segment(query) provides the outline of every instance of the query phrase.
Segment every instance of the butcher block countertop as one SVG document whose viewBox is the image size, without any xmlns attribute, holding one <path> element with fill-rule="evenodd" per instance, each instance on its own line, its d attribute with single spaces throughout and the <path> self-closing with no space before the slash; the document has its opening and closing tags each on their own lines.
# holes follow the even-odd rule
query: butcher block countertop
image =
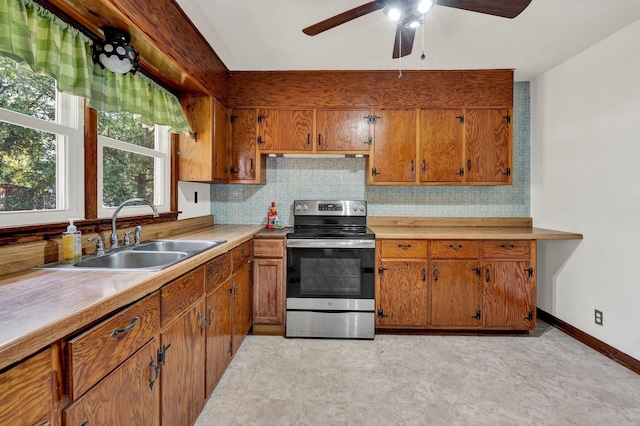
<svg viewBox="0 0 640 426">
<path fill-rule="evenodd" d="M 253 235 L 263 229 L 265 225 L 216 225 L 172 238 L 181 239 L 223 240 L 227 242 L 162 270 L 153 272 L 78 271 L 50 270 L 30 270 L 0 279 L 0 369 L 12 364 L 67 336 L 118 309 L 123 307 L 157 290 L 165 284 L 213 258 L 228 251 L 253 237 Z"/>
<path fill-rule="evenodd" d="M 366 224 L 375 234 L 377 239 L 416 239 L 479 240 L 552 240 L 583 239 L 582 234 L 533 227 L 531 218 L 434 218 L 400 217 L 369 217 Z"/>
</svg>

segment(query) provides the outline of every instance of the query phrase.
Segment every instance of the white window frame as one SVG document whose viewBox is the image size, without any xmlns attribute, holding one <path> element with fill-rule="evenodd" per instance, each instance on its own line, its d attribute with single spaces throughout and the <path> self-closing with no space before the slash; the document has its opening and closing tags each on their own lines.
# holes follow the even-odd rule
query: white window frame
<svg viewBox="0 0 640 426">
<path fill-rule="evenodd" d="M 171 195 L 171 173 L 170 142 L 171 138 L 168 126 L 155 125 L 155 150 L 104 136 L 98 135 L 97 173 L 98 187 L 97 194 L 98 218 L 110 218 L 118 207 L 104 207 L 103 202 L 103 155 L 105 147 L 136 153 L 154 158 L 154 200 L 148 200 L 153 202 L 159 212 L 169 212 Z M 127 206 L 120 212 L 119 216 L 145 215 L 152 213 L 148 205 L 137 205 Z"/>
<path fill-rule="evenodd" d="M 40 210 L 28 210 L 0 212 L 0 227 L 31 225 L 40 223 L 63 222 L 71 218 L 76 219 L 84 219 L 84 133 L 83 129 L 84 117 L 84 98 L 62 93 L 56 91 L 56 122 L 51 122 L 6 109 L 0 107 L 0 121 L 57 135 L 56 160 L 57 167 L 56 178 L 56 209 Z"/>
</svg>

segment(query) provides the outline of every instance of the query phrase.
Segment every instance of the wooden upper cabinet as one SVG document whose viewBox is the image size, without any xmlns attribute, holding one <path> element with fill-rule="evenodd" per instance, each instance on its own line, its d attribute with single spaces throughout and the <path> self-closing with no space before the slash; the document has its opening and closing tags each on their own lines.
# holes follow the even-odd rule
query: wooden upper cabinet
<svg viewBox="0 0 640 426">
<path fill-rule="evenodd" d="M 182 181 L 207 182 L 228 182 L 227 139 L 228 111 L 226 106 L 214 97 L 203 95 L 199 96 L 185 95 L 180 100 L 188 120 L 192 128 L 193 135 L 179 135 L 178 148 L 178 179 Z"/>
<path fill-rule="evenodd" d="M 372 144 L 371 127 L 369 120 L 369 110 L 318 110 L 316 114 L 316 128 L 317 132 L 316 151 L 356 151 L 365 153 L 369 153 Z"/>
<path fill-rule="evenodd" d="M 257 145 L 257 111 L 254 109 L 234 109 L 230 117 L 231 144 L 230 181 L 234 182 L 239 181 L 250 181 L 251 183 L 256 182 L 258 162 L 257 160 L 259 155 Z"/>
<path fill-rule="evenodd" d="M 416 182 L 416 110 L 376 110 L 374 113 L 375 121 L 373 133 L 374 144 L 373 157 L 370 161 L 368 171 L 370 178 L 369 182 L 373 184 L 379 183 L 390 184 L 412 184 Z"/>
<path fill-rule="evenodd" d="M 420 183 L 460 184 L 464 178 L 463 148 L 464 136 L 464 115 L 461 109 L 429 109 L 420 111 L 420 149 L 419 153 L 420 163 Z"/>
<path fill-rule="evenodd" d="M 229 115 L 228 108 L 222 102 L 214 98 L 214 149 L 213 172 L 213 180 L 217 182 L 228 182 L 229 178 L 228 151 L 228 137 Z"/>
<path fill-rule="evenodd" d="M 512 174 L 511 111 L 507 109 L 467 109 L 465 117 L 466 145 L 466 183 L 471 184 L 487 184 L 496 185 L 512 183 Z"/>
<path fill-rule="evenodd" d="M 257 142 L 261 152 L 278 151 L 311 151 L 313 148 L 313 110 L 259 110 L 257 118 L 259 130 Z"/>
</svg>

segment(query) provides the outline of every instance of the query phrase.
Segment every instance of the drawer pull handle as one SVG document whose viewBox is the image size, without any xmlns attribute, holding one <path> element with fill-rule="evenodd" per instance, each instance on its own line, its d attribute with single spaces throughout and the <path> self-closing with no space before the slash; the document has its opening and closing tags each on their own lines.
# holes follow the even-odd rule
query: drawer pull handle
<svg viewBox="0 0 640 426">
<path fill-rule="evenodd" d="M 116 328 L 112 333 L 110 337 L 115 338 L 117 338 L 120 334 L 130 332 L 135 326 L 137 322 L 138 318 L 137 316 L 132 319 L 130 324 L 127 326 L 123 328 Z"/>
<path fill-rule="evenodd" d="M 398 248 L 405 249 L 407 249 L 411 247 L 413 245 L 409 244 L 397 244 Z"/>
<path fill-rule="evenodd" d="M 509 249 L 509 250 L 514 248 L 515 246 L 512 244 L 502 244 L 501 247 L 505 249 Z"/>
<path fill-rule="evenodd" d="M 438 281 L 439 276 L 439 272 L 437 268 L 434 268 L 434 281 Z"/>
<path fill-rule="evenodd" d="M 487 268 L 485 272 L 486 272 L 486 281 L 488 284 L 491 280 L 491 274 L 489 269 Z"/>
<path fill-rule="evenodd" d="M 245 254 L 246 252 L 246 248 L 244 248 L 240 250 L 241 255 L 242 254 Z"/>
<path fill-rule="evenodd" d="M 451 244 L 450 243 L 449 248 L 456 250 L 458 250 L 463 247 L 462 246 L 461 244 Z"/>
</svg>

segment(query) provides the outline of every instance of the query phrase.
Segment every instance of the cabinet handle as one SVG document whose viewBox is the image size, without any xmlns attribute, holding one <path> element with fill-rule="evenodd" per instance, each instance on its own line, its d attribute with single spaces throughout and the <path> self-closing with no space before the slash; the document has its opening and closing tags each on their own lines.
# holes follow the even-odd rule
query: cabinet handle
<svg viewBox="0 0 640 426">
<path fill-rule="evenodd" d="M 254 168 L 253 159 L 250 159 L 250 170 L 253 170 Z"/>
<path fill-rule="evenodd" d="M 464 176 L 464 168 L 460 167 L 462 168 L 460 168 L 458 173 L 456 173 L 456 175 L 463 176 Z"/>
<path fill-rule="evenodd" d="M 486 272 L 486 281 L 487 283 L 490 282 L 491 278 L 490 270 L 487 267 Z"/>
<path fill-rule="evenodd" d="M 467 170 L 470 172 L 472 168 L 472 164 L 471 160 L 467 160 Z"/>
<path fill-rule="evenodd" d="M 135 326 L 138 319 L 138 317 L 137 316 L 132 319 L 130 324 L 128 326 L 121 328 L 116 328 L 112 333 L 110 337 L 115 338 L 117 338 L 119 334 L 124 333 L 130 332 Z"/>
<path fill-rule="evenodd" d="M 318 135 L 318 145 L 322 145 L 322 137 L 320 133 Z"/>
<path fill-rule="evenodd" d="M 425 282 L 426 282 L 426 270 L 424 267 L 422 270 L 422 281 Z"/>
<path fill-rule="evenodd" d="M 151 358 L 149 366 L 149 367 L 154 370 L 155 374 L 154 378 L 149 382 L 149 386 L 152 391 L 153 387 L 159 376 L 159 369 L 160 369 L 159 365 L 154 363 L 154 360 L 152 356 Z"/>
<path fill-rule="evenodd" d="M 434 281 L 438 281 L 439 273 L 437 268 L 434 268 Z"/>
<path fill-rule="evenodd" d="M 462 246 L 461 244 L 451 244 L 450 243 L 449 248 L 456 250 L 458 250 L 463 247 Z"/>
<path fill-rule="evenodd" d="M 501 245 L 502 248 L 511 250 L 512 248 L 513 250 L 515 246 L 512 244 L 505 244 Z"/>
<path fill-rule="evenodd" d="M 210 322 L 203 313 L 198 313 L 198 316 L 201 322 L 200 329 L 200 335 L 203 335 L 204 330 L 207 328 L 210 323 Z"/>
<path fill-rule="evenodd" d="M 481 268 L 479 267 L 475 267 L 477 268 L 470 268 L 474 271 L 475 271 L 477 276 L 480 277 L 481 275 Z"/>
<path fill-rule="evenodd" d="M 410 248 L 411 246 L 412 248 L 412 244 L 398 244 L 397 247 L 402 249 L 405 250 Z"/>
<path fill-rule="evenodd" d="M 240 250 L 241 255 L 242 254 L 245 254 L 246 252 L 246 248 L 244 248 Z"/>
<path fill-rule="evenodd" d="M 422 164 L 422 171 L 425 172 L 427 171 L 427 165 L 426 160 L 423 159 Z"/>
<path fill-rule="evenodd" d="M 207 309 L 210 315 L 209 323 L 210 325 L 213 321 L 215 317 L 215 315 L 214 310 L 210 307 L 212 306 L 208 306 L 208 309 Z"/>
<path fill-rule="evenodd" d="M 311 140 L 310 137 L 311 139 L 310 133 L 308 133 L 307 142 L 308 146 L 309 145 L 311 144 Z"/>
<path fill-rule="evenodd" d="M 411 172 L 414 172 L 414 160 L 411 160 L 410 163 L 411 166 L 410 169 Z"/>
</svg>

